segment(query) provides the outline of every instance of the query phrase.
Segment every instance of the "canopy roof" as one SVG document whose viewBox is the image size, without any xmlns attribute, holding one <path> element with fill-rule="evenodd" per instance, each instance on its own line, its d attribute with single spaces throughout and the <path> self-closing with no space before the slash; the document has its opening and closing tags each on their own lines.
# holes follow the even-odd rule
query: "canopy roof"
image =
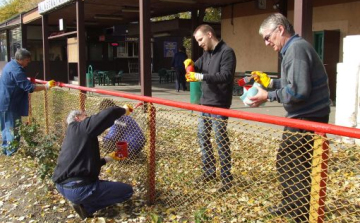
<svg viewBox="0 0 360 223">
<path fill-rule="evenodd" d="M 130 22 L 139 21 L 139 0 L 84 0 L 84 18 L 86 26 L 92 25 L 95 26 L 110 26 L 116 24 L 125 24 Z M 155 17 L 168 15 L 211 7 L 218 7 L 238 3 L 250 2 L 255 0 L 150 0 L 150 16 Z M 49 24 L 52 25 L 58 24 L 59 18 L 63 18 L 66 23 L 70 24 L 76 22 L 76 4 L 65 4 L 47 11 L 41 14 L 48 14 L 49 20 Z M 39 21 L 34 21 L 31 23 L 37 23 L 41 24 L 41 20 Z M 68 1 L 70 3 L 76 1 Z"/>
</svg>

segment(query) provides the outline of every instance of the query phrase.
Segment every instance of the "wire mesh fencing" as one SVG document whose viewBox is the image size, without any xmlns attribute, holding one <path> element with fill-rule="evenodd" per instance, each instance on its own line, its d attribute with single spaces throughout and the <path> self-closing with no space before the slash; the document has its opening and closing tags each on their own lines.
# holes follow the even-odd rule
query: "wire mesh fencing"
<svg viewBox="0 0 360 223">
<path fill-rule="evenodd" d="M 103 156 L 116 150 L 115 142 L 126 141 L 128 145 L 128 158 L 111 164 L 106 176 L 114 180 L 132 184 L 138 197 L 153 205 L 172 209 L 177 213 L 190 216 L 197 210 L 204 210 L 210 222 L 360 222 L 360 151 L 358 146 L 344 143 L 337 137 L 303 131 L 280 130 L 272 125 L 264 126 L 238 119 L 145 103 L 139 105 L 137 100 L 119 101 L 93 95 L 55 89 L 46 94 L 40 93 L 32 93 L 32 118 L 48 128 L 49 134 L 57 134 L 60 144 L 66 130 L 66 117 L 71 110 L 84 109 L 88 115 L 93 115 L 109 106 L 130 104 L 136 107 L 130 116 L 122 116 L 113 126 L 98 137 Z"/>
</svg>

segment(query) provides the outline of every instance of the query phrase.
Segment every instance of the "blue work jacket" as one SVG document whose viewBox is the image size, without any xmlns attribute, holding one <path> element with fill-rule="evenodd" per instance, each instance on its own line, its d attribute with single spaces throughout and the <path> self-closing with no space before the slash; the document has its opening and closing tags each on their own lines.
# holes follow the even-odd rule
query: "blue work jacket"
<svg viewBox="0 0 360 223">
<path fill-rule="evenodd" d="M 28 93 L 32 93 L 35 89 L 36 86 L 29 81 L 26 76 L 24 68 L 19 65 L 16 60 L 12 60 L 6 64 L 2 71 L 2 74 L 0 74 L 0 112 L 4 112 L 7 111 L 12 112 L 16 112 L 22 116 L 28 116 L 28 109 L 29 105 L 28 98 Z"/>
</svg>

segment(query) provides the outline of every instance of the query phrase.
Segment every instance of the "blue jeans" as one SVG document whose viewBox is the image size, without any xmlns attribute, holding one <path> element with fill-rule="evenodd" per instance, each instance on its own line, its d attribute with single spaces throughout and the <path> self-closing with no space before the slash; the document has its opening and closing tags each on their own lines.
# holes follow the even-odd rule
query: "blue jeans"
<svg viewBox="0 0 360 223">
<path fill-rule="evenodd" d="M 106 207 L 114 204 L 123 202 L 131 198 L 133 191 L 132 186 L 124 183 L 99 180 L 94 183 L 88 185 L 75 188 L 67 188 L 64 186 L 73 186 L 75 182 L 70 182 L 64 185 L 56 184 L 57 190 L 67 199 L 72 202 L 76 204 L 82 204 L 86 211 L 90 214 L 92 214 L 98 210 L 102 209 Z"/>
<path fill-rule="evenodd" d="M 0 120 L 1 125 L 2 141 L 2 150 L 3 154 L 10 156 L 18 150 L 18 146 L 14 147 L 10 147 L 10 144 L 14 141 L 15 141 L 19 142 L 20 138 L 17 132 L 17 128 L 20 123 L 20 121 L 17 125 L 16 121 L 18 120 L 21 121 L 21 116 L 15 112 L 6 111 L 4 112 L 0 112 L 1 115 Z"/>
<path fill-rule="evenodd" d="M 218 153 L 220 161 L 221 173 L 221 179 L 224 184 L 233 180 L 233 177 L 231 173 L 231 159 L 230 142 L 228 137 L 227 128 L 228 117 L 219 115 L 215 115 L 207 113 L 202 113 L 199 119 L 199 127 L 198 136 L 201 148 L 202 154 L 203 169 L 205 176 L 214 176 L 216 173 L 216 162 L 215 158 L 214 153 L 210 139 L 211 133 L 212 128 L 215 134 L 215 140 L 217 145 Z"/>
</svg>

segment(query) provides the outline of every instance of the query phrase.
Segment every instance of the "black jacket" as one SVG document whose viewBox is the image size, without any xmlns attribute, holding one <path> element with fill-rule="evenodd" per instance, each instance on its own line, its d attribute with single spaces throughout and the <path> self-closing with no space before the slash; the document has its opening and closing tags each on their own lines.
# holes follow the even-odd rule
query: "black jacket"
<svg viewBox="0 0 360 223">
<path fill-rule="evenodd" d="M 216 46 L 213 51 L 205 51 L 201 57 L 195 62 L 195 68 L 196 72 L 200 72 L 204 74 L 202 85 L 202 91 L 201 104 L 204 105 L 225 108 L 230 108 L 232 101 L 232 97 L 234 76 L 236 65 L 236 57 L 234 51 L 229 47 L 221 40 Z"/>
<path fill-rule="evenodd" d="M 105 160 L 100 158 L 99 144 L 97 136 L 113 125 L 115 120 L 125 114 L 125 109 L 118 107 L 113 107 L 106 109 L 97 114 L 87 118 L 80 122 L 75 121 L 69 124 L 60 152 L 55 170 L 52 178 L 55 183 L 60 183 L 70 178 L 80 178 L 91 181 L 97 180 L 100 172 L 101 166 L 105 164 Z"/>
</svg>

